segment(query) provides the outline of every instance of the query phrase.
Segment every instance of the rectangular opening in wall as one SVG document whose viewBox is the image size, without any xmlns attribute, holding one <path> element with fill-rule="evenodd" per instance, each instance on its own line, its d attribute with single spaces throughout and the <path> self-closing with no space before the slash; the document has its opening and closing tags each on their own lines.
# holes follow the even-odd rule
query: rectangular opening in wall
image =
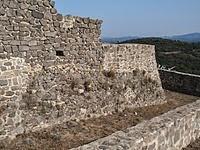
<svg viewBox="0 0 200 150">
<path fill-rule="evenodd" d="M 56 56 L 65 56 L 64 53 L 64 51 L 58 50 L 56 52 Z"/>
</svg>

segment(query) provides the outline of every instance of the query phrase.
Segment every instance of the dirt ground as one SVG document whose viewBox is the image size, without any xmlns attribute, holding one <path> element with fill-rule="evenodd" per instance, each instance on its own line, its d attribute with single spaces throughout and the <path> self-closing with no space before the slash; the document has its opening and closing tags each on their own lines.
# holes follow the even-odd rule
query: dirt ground
<svg viewBox="0 0 200 150">
<path fill-rule="evenodd" d="M 26 134 L 18 135 L 17 138 L 10 143 L 9 144 L 5 142 L 0 142 L 0 149 L 9 150 L 65 150 L 89 143 L 98 139 L 109 135 L 117 131 L 127 129 L 125 128 L 131 127 L 136 125 L 144 120 L 148 120 L 156 116 L 158 116 L 171 110 L 183 105 L 193 102 L 200 98 L 183 94 L 166 91 L 166 94 L 168 102 L 162 105 L 152 106 L 136 109 L 127 109 L 123 112 L 94 119 L 87 120 L 78 122 L 72 121 L 68 122 L 37 132 Z M 193 149 L 186 149 L 189 150 L 195 150 Z"/>
</svg>

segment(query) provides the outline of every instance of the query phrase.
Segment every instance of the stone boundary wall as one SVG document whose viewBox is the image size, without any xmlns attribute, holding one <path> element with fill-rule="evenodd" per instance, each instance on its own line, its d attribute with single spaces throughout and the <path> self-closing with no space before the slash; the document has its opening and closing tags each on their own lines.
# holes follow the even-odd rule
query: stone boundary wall
<svg viewBox="0 0 200 150">
<path fill-rule="evenodd" d="M 160 104 L 165 102 L 164 99 L 165 98 L 160 79 L 157 67 L 157 64 L 155 56 L 155 46 L 151 45 L 139 44 L 103 44 L 103 48 L 104 56 L 102 67 L 104 71 L 111 72 L 118 74 L 122 74 L 126 73 L 125 78 L 120 80 L 126 80 L 128 79 L 130 83 L 134 83 L 132 87 L 127 87 L 125 94 L 126 107 L 136 108 L 148 105 L 155 105 Z M 137 76 L 137 78 L 131 79 L 130 75 Z"/>
<path fill-rule="evenodd" d="M 118 72 L 114 70 L 86 70 L 75 64 L 56 65 L 47 67 L 39 65 L 32 66 L 24 61 L 26 59 L 14 57 L 9 59 L 1 59 L 0 64 L 0 89 L 1 93 L 0 98 L 0 140 L 7 137 L 14 138 L 15 136 L 24 132 L 34 131 L 38 130 L 74 119 L 78 120 L 110 114 L 116 111 L 122 111 L 126 108 L 136 108 L 150 105 L 154 105 L 164 103 L 164 92 L 161 86 L 159 76 L 155 77 L 153 72 L 149 73 L 145 70 L 146 66 L 144 64 L 143 68 L 137 68 L 137 65 L 134 70 L 128 71 Z M 127 45 L 120 45 L 120 48 L 124 48 L 122 55 L 127 55 L 126 50 Z M 145 49 L 149 54 L 154 53 L 154 49 Z M 132 49 L 132 51 L 142 51 L 142 49 Z M 148 48 L 148 46 L 141 45 L 139 46 Z M 154 66 L 156 66 L 155 60 L 151 60 L 154 62 Z M 144 53 L 142 57 L 146 57 Z M 107 60 L 103 61 L 106 63 Z"/>
<path fill-rule="evenodd" d="M 140 150 L 180 150 L 185 147 L 187 147 L 190 143 L 194 141 L 200 137 L 200 100 L 195 102 L 178 108 L 160 116 L 154 118 L 148 121 L 143 122 L 134 127 L 129 128 L 124 131 L 120 131 L 113 134 L 107 137 L 98 140 L 89 144 L 76 148 L 71 150 L 98 150 L 103 149 L 112 150 L 116 149 L 123 150 L 121 149 Z"/>
<path fill-rule="evenodd" d="M 155 46 L 151 45 L 139 44 L 103 44 L 104 56 L 105 54 L 104 59 L 103 66 L 104 70 L 113 70 L 119 73 L 126 72 L 133 72 L 136 68 L 140 70 L 145 70 L 147 73 L 152 75 L 152 78 L 157 79 L 158 77 L 157 65 L 155 55 Z"/>
<path fill-rule="evenodd" d="M 161 69 L 163 70 L 159 70 L 160 76 L 162 83 L 163 88 L 169 90 L 183 93 L 198 96 L 200 96 L 200 76 L 198 75 L 191 74 L 174 71 L 170 71 L 166 70 Z"/>
</svg>

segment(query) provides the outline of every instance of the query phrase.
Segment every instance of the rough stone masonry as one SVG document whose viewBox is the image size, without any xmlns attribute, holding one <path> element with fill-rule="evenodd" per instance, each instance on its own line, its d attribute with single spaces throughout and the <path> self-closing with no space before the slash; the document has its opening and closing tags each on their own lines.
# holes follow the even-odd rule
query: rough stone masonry
<svg viewBox="0 0 200 150">
<path fill-rule="evenodd" d="M 69 16 L 61 16 L 54 7 L 54 2 L 47 0 L 0 0 L 0 140 L 8 138 L 13 138 L 17 135 L 26 132 L 37 130 L 66 121 L 74 119 L 78 120 L 109 114 L 116 111 L 121 111 L 128 107 L 139 107 L 162 103 L 164 102 L 164 94 L 158 72 L 156 63 L 154 46 L 146 45 L 103 45 L 100 40 L 100 30 L 102 21 L 93 19 Z"/>
</svg>

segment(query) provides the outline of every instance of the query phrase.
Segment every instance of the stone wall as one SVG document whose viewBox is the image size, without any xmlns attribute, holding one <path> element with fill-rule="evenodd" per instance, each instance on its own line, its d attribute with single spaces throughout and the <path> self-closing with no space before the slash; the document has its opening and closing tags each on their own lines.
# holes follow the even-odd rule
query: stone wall
<svg viewBox="0 0 200 150">
<path fill-rule="evenodd" d="M 13 136 L 23 131 L 23 128 L 21 127 L 22 115 L 23 112 L 21 108 L 21 99 L 22 93 L 26 92 L 27 87 L 28 83 L 28 73 L 30 68 L 31 67 L 26 64 L 24 59 L 22 58 L 9 58 L 11 59 L 6 59 L 0 60 L 0 140 L 2 138 L 1 137 L 5 137 L 8 133 Z"/>
<path fill-rule="evenodd" d="M 146 150 L 180 150 L 188 145 L 200 137 L 200 101 L 196 102 L 180 107 L 165 114 L 147 121 L 141 123 L 134 127 L 129 128 L 124 131 L 120 131 L 113 134 L 107 137 L 98 140 L 89 144 L 76 148 L 71 150 L 83 150 L 87 149 L 96 150 L 104 149 L 111 150 L 115 149 Z"/>
<path fill-rule="evenodd" d="M 48 0 L 4 0 L 0 2 L 0 22 L 0 93 L 0 139 L 13 138 L 18 134 L 36 130 L 74 119 L 85 119 L 124 110 L 127 106 L 132 108 L 164 103 L 164 94 L 156 66 L 155 51 L 153 46 L 143 45 L 102 45 L 99 39 L 100 35 L 100 28 L 102 21 L 93 19 L 68 16 L 63 16 L 57 12 L 52 1 Z"/>
<path fill-rule="evenodd" d="M 173 91 L 179 92 L 192 95 L 199 96 L 200 96 L 200 76 L 198 75 L 191 74 L 185 73 L 174 71 L 163 70 L 159 70 L 160 74 L 160 77 L 162 82 L 163 88 Z"/>
<path fill-rule="evenodd" d="M 126 80 L 132 85 L 127 87 L 126 86 L 125 99 L 121 101 L 127 101 L 125 107 L 141 107 L 147 105 L 154 105 L 163 102 L 164 95 L 159 76 L 155 55 L 155 46 L 151 45 L 137 44 L 103 44 L 104 57 L 103 66 L 103 70 L 110 72 L 115 72 L 118 74 L 122 74 L 126 73 L 125 76 L 120 80 Z"/>
<path fill-rule="evenodd" d="M 100 28 L 102 21 L 98 20 L 94 20 L 89 18 L 84 18 L 68 16 L 63 16 L 57 12 L 52 1 L 48 0 L 33 0 L 35 1 L 27 0 L 4 0 L 0 2 L 0 23 L 0 57 L 3 58 L 18 57 L 25 58 L 26 62 L 33 64 L 52 65 L 56 63 L 56 62 L 69 63 L 73 61 L 73 63 L 78 63 L 82 65 L 95 66 L 98 62 L 100 58 L 97 52 L 101 45 L 99 41 L 100 35 Z"/>
<path fill-rule="evenodd" d="M 155 79 L 158 78 L 157 64 L 155 60 L 155 46 L 151 45 L 137 44 L 104 44 L 103 47 L 105 55 L 104 62 L 103 64 L 104 70 L 115 70 L 115 71 L 120 73 L 125 72 L 132 72 L 137 68 L 140 70 L 145 70 L 149 74 L 153 76 L 151 77 Z"/>
</svg>

